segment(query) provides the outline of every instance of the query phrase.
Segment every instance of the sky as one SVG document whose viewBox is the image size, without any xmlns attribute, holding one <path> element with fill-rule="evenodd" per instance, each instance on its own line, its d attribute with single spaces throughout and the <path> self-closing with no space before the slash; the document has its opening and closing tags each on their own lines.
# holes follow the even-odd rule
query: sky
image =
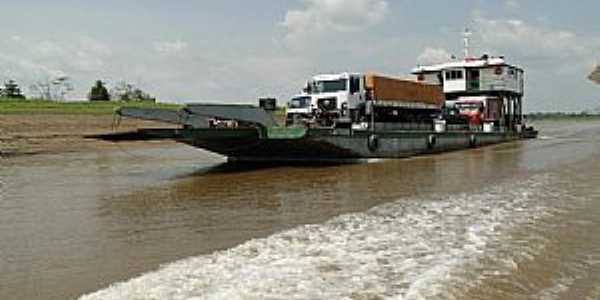
<svg viewBox="0 0 600 300">
<path fill-rule="evenodd" d="M 74 87 L 67 99 L 83 99 L 97 79 L 111 87 L 121 81 L 135 84 L 165 102 L 208 102 L 255 103 L 259 97 L 276 97 L 282 103 L 301 90 L 304 83 L 314 74 L 333 72 L 375 72 L 406 78 L 417 65 L 443 61 L 452 55 L 462 56 L 462 32 L 467 26 L 472 32 L 473 54 L 504 55 L 508 61 L 526 70 L 525 111 L 578 111 L 600 107 L 600 87 L 586 78 L 600 61 L 600 1 L 466 0 L 443 1 L 415 0 L 294 0 L 212 1 L 106 0 L 100 1 L 52 0 L 22 0 L 3 3 L 3 16 L 0 21 L 0 80 L 15 79 L 29 96 L 33 96 L 31 85 L 68 75 Z"/>
</svg>

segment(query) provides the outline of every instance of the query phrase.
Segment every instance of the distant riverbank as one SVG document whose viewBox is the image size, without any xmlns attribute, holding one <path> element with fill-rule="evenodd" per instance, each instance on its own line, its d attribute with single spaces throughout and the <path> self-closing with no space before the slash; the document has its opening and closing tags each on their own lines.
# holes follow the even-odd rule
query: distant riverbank
<svg viewBox="0 0 600 300">
<path fill-rule="evenodd" d="M 53 101 L 10 99 L 0 99 L 0 157 L 7 157 L 45 153 L 60 153 L 64 152 L 101 150 L 108 147 L 120 147 L 126 143 L 117 144 L 85 138 L 86 136 L 135 130 L 139 128 L 162 128 L 175 126 L 163 123 L 126 118 L 121 119 L 117 128 L 113 126 L 115 121 L 114 112 L 121 107 L 152 108 L 174 110 L 182 109 L 183 105 L 151 102 L 87 101 L 65 101 L 61 102 Z M 275 116 L 281 124 L 285 119 L 285 108 L 278 108 Z M 130 147 L 148 145 L 152 145 L 153 143 L 131 143 Z"/>
<path fill-rule="evenodd" d="M 548 113 L 530 113 L 526 115 L 528 120 L 600 120 L 600 114 L 594 113 L 588 113 L 584 112 L 576 113 L 554 112 L 550 112 Z"/>
<path fill-rule="evenodd" d="M 113 126 L 114 121 L 113 114 L 118 107 L 136 107 L 170 109 L 179 109 L 182 105 L 145 102 L 117 102 L 113 101 L 91 102 L 87 101 L 75 102 L 58 102 L 52 101 L 0 99 L 0 158 L 47 153 L 57 153 L 87 151 L 98 151 L 123 146 L 116 144 L 84 138 L 88 135 L 100 134 L 118 131 L 129 131 L 144 127 L 165 127 L 166 125 L 160 123 L 130 119 L 124 119 L 120 122 L 118 127 Z M 150 144 L 146 143 L 127 143 L 127 147 L 138 147 Z"/>
</svg>

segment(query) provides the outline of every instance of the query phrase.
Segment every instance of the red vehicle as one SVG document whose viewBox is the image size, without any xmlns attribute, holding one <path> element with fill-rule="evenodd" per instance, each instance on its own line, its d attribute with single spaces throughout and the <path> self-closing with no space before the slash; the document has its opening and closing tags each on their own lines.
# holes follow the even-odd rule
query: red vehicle
<svg viewBox="0 0 600 300">
<path fill-rule="evenodd" d="M 481 125 L 485 122 L 496 122 L 500 120 L 501 114 L 501 110 L 500 99 L 493 97 L 464 97 L 455 102 L 455 106 L 459 111 L 461 115 L 468 117 L 469 121 L 469 125 Z"/>
</svg>

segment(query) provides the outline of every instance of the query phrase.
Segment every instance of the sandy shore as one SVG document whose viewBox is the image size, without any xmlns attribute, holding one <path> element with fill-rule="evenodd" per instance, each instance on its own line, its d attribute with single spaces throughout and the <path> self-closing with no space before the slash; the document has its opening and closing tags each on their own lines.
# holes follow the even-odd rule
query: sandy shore
<svg viewBox="0 0 600 300">
<path fill-rule="evenodd" d="M 124 146 L 131 147 L 146 147 L 154 143 L 144 142 L 123 142 L 118 145 L 109 142 L 86 138 L 87 135 L 104 134 L 114 132 L 132 131 L 138 128 L 161 127 L 169 126 L 161 123 L 129 119 L 122 119 L 117 129 L 113 127 L 113 115 L 64 115 L 60 114 L 54 115 L 37 114 L 31 115 L 0 115 L 0 157 L 9 157 L 47 153 L 45 154 L 85 151 L 102 151 Z M 169 143 L 169 141 L 161 141 L 161 143 Z"/>
</svg>

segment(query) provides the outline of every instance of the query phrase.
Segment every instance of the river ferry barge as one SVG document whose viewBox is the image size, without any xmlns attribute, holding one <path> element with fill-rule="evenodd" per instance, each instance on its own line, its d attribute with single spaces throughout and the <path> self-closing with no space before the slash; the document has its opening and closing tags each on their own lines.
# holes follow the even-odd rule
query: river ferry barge
<svg viewBox="0 0 600 300">
<path fill-rule="evenodd" d="M 525 125 L 523 116 L 524 70 L 508 63 L 503 57 L 471 57 L 467 55 L 461 60 L 456 59 L 442 64 L 419 66 L 412 71 L 417 80 L 404 80 L 376 74 L 345 73 L 316 75 L 309 80 L 301 93 L 288 101 L 285 121 L 278 123 L 274 117 L 275 99 L 261 99 L 260 106 L 215 104 L 189 104 L 179 111 L 152 109 L 123 108 L 117 111 L 117 116 L 159 121 L 174 124 L 177 128 L 141 129 L 134 133 L 105 135 L 101 138 L 113 140 L 146 139 L 170 139 L 226 156 L 231 161 L 284 162 L 354 161 L 368 159 L 397 158 L 469 148 L 535 137 L 538 132 Z"/>
</svg>

